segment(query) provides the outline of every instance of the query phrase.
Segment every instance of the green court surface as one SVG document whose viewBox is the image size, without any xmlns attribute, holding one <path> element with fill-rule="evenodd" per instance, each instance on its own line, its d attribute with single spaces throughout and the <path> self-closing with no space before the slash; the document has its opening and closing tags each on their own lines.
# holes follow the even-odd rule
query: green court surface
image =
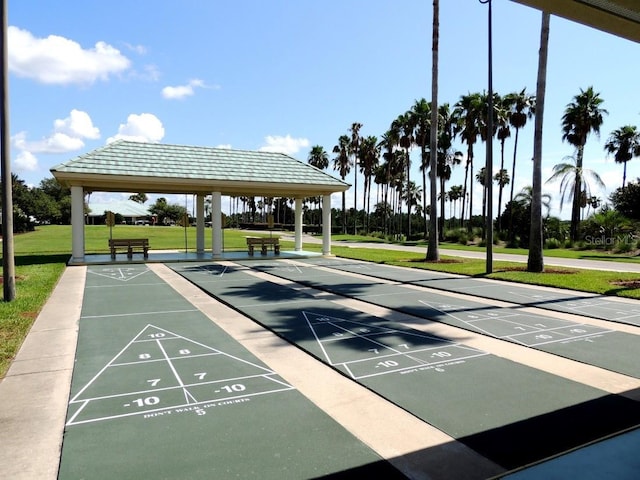
<svg viewBox="0 0 640 480">
<path fill-rule="evenodd" d="M 59 479 L 122 479 L 127 478 L 182 479 L 241 478 L 284 479 L 372 477 L 373 472 L 385 478 L 406 478 L 224 332 L 144 265 L 132 266 L 93 266 L 88 269 L 59 475 Z"/>
<path fill-rule="evenodd" d="M 640 379 L 640 364 L 635 353 L 640 347 L 640 340 L 638 336 L 603 327 L 556 318 L 552 313 L 541 315 L 524 312 L 520 306 L 508 307 L 496 307 L 476 301 L 471 297 L 466 299 L 454 298 L 443 293 L 425 292 L 408 287 L 405 283 L 415 283 L 421 272 L 415 272 L 409 269 L 388 269 L 394 273 L 393 280 L 400 283 L 385 283 L 374 277 L 368 276 L 364 278 L 345 275 L 333 267 L 340 265 L 340 260 L 331 260 L 332 270 L 314 268 L 313 261 L 307 261 L 310 266 L 295 266 L 273 262 L 244 263 L 255 269 L 341 295 L 354 298 L 412 315 L 443 323 L 604 368 Z M 366 270 L 366 265 L 358 264 L 358 271 Z M 425 275 L 434 275 L 427 271 Z"/>
<path fill-rule="evenodd" d="M 551 289 L 543 289 L 514 283 L 498 282 L 490 280 L 465 277 L 425 270 L 413 269 L 401 269 L 386 265 L 336 259 L 308 259 L 301 261 L 310 265 L 325 266 L 345 271 L 438 289 L 445 291 L 477 296 L 565 313 L 575 314 L 633 325 L 640 326 L 640 302 L 632 300 L 613 299 L 604 295 L 587 294 L 582 292 L 559 291 Z"/>
<path fill-rule="evenodd" d="M 640 410 L 636 402 L 484 352 L 460 343 L 437 337 L 404 326 L 392 318 L 378 318 L 308 294 L 302 289 L 290 289 L 251 274 L 251 268 L 355 298 L 373 297 L 383 305 L 392 305 L 398 309 L 409 300 L 403 287 L 350 278 L 343 275 L 272 262 L 255 261 L 236 266 L 168 264 L 176 271 L 207 292 L 359 383 L 455 438 L 496 463 L 508 469 L 520 467 L 639 424 Z M 417 302 L 426 318 L 445 322 L 450 316 L 449 312 Z M 472 303 L 455 308 L 467 312 L 480 308 Z"/>
</svg>

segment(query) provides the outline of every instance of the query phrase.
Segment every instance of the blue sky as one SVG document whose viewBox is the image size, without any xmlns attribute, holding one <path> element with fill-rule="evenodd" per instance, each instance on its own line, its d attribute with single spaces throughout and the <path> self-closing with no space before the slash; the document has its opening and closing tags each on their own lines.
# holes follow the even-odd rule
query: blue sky
<svg viewBox="0 0 640 480">
<path fill-rule="evenodd" d="M 11 155 L 13 171 L 31 186 L 50 176 L 49 168 L 120 138 L 166 143 L 280 151 L 306 162 L 311 146 L 320 144 L 329 152 L 354 121 L 362 123 L 361 134 L 381 136 L 396 117 L 410 108 L 416 99 L 431 96 L 431 1 L 422 0 L 266 0 L 224 1 L 194 0 L 80 1 L 9 0 L 9 38 Z M 626 124 L 640 125 L 640 104 L 636 65 L 640 52 L 640 45 L 552 16 L 544 125 L 543 176 L 546 181 L 554 165 L 573 153 L 571 146 L 562 142 L 560 124 L 563 110 L 576 94 L 592 85 L 602 96 L 607 111 L 600 138 L 590 137 L 585 150 L 585 166 L 599 172 L 608 189 L 594 192 L 604 199 L 622 183 L 622 167 L 606 156 L 603 147 L 611 131 Z M 454 104 L 462 95 L 487 88 L 487 7 L 474 0 L 441 0 L 439 102 Z M 535 94 L 541 13 L 507 0 L 494 0 L 494 90 L 502 94 L 523 89 Z M 533 120 L 520 133 L 515 191 L 531 183 Z M 559 184 L 547 184 L 543 189 L 553 196 L 552 215 L 568 218 L 569 207 L 559 211 Z M 628 163 L 627 179 L 640 177 L 640 158 Z M 475 170 L 485 162 L 485 145 L 477 144 Z M 506 142 L 505 164 L 510 169 L 513 152 L 513 138 Z M 462 184 L 464 169 L 458 166 L 449 185 Z M 474 211 L 480 214 L 481 192 L 474 186 Z M 496 141 L 494 171 L 499 167 L 499 145 Z M 416 180 L 419 151 L 413 153 Z M 97 201 L 118 196 L 93 194 Z M 353 205 L 353 193 L 347 195 L 348 207 Z M 456 148 L 466 152 L 466 146 L 457 142 Z M 336 196 L 332 205 L 341 206 Z"/>
</svg>

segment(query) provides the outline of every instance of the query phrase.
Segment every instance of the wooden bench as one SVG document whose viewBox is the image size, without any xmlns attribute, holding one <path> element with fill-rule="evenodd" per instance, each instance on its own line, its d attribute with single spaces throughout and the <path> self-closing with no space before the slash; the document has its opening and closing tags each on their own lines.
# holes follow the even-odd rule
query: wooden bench
<svg viewBox="0 0 640 480">
<path fill-rule="evenodd" d="M 258 245 L 260 246 L 262 255 L 267 255 L 268 246 L 272 246 L 274 254 L 278 255 L 280 253 L 280 249 L 279 238 L 275 237 L 246 237 L 249 255 L 253 255 L 255 246 Z"/>
<path fill-rule="evenodd" d="M 145 238 L 140 238 L 136 239 L 109 239 L 109 245 L 111 253 L 111 258 L 115 259 L 116 255 L 116 251 L 120 249 L 124 250 L 126 248 L 128 259 L 131 259 L 135 248 L 139 253 L 141 250 L 146 260 L 148 258 L 149 240 Z"/>
</svg>

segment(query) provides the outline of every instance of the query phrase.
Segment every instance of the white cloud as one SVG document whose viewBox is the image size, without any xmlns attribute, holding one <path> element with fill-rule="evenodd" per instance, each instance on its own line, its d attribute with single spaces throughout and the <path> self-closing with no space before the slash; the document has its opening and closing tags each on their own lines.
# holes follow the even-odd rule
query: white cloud
<svg viewBox="0 0 640 480">
<path fill-rule="evenodd" d="M 84 147 L 84 143 L 83 139 L 96 139 L 100 137 L 100 132 L 98 128 L 94 126 L 89 115 L 85 112 L 73 109 L 67 118 L 63 119 L 55 119 L 52 133 L 47 137 L 34 141 L 27 141 L 27 132 L 20 132 L 12 137 L 13 145 L 20 150 L 24 152 L 50 154 L 63 153 L 78 150 Z"/>
<path fill-rule="evenodd" d="M 148 113 L 143 113 L 139 115 L 133 114 L 128 116 L 126 124 L 121 124 L 116 135 L 108 139 L 106 143 L 110 143 L 116 140 L 122 139 L 143 142 L 155 143 L 160 141 L 164 137 L 165 131 L 161 121 L 155 115 Z"/>
<path fill-rule="evenodd" d="M 36 38 L 29 32 L 10 25 L 8 29 L 9 61 L 9 70 L 19 76 L 29 78 L 45 84 L 91 84 L 98 80 L 107 80 L 110 75 L 126 71 L 130 66 L 131 62 L 114 47 L 102 41 L 96 43 L 92 49 L 83 49 L 81 45 L 74 41 L 57 35 L 51 35 L 45 38 Z"/>
<path fill-rule="evenodd" d="M 221 145 L 218 145 L 214 148 L 227 149 L 232 149 L 232 145 L 230 144 L 219 144 Z"/>
<path fill-rule="evenodd" d="M 70 116 L 65 119 L 59 120 L 55 120 L 54 127 L 56 132 L 65 133 L 71 136 L 79 138 L 98 139 L 100 136 L 100 132 L 98 128 L 93 126 L 90 116 L 85 112 L 74 109 L 70 112 Z"/>
<path fill-rule="evenodd" d="M 167 86 L 162 89 L 162 96 L 166 99 L 182 99 L 186 97 L 194 95 L 195 91 L 194 88 L 205 88 L 205 85 L 203 81 L 199 79 L 194 79 L 189 81 L 186 85 L 174 86 Z"/>
<path fill-rule="evenodd" d="M 266 145 L 259 148 L 259 151 L 282 153 L 289 155 L 292 155 L 296 153 L 302 148 L 307 148 L 310 144 L 309 140 L 304 138 L 293 138 L 289 135 L 285 136 L 272 136 L 270 135 L 265 138 Z"/>
<path fill-rule="evenodd" d="M 38 168 L 38 161 L 36 157 L 30 152 L 26 151 L 21 151 L 17 156 L 14 161 L 15 169 L 20 172 L 25 171 L 36 171 Z"/>
</svg>

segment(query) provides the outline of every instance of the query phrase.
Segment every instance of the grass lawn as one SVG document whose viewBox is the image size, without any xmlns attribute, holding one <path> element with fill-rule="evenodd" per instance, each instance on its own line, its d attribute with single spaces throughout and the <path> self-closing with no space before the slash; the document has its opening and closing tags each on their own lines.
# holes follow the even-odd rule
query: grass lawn
<svg viewBox="0 0 640 480">
<path fill-rule="evenodd" d="M 34 320 L 49 297 L 65 267 L 70 255 L 71 245 L 71 226 L 40 226 L 36 231 L 14 236 L 14 248 L 16 256 L 16 299 L 12 302 L 0 302 L 0 380 L 4 376 Z M 523 264 L 494 261 L 494 273 L 485 277 L 525 283 L 558 287 L 611 295 L 640 298 L 640 275 L 622 273 L 569 269 L 549 269 L 544 273 L 536 274 L 523 271 Z M 417 268 L 422 268 L 473 276 L 484 276 L 485 260 L 444 257 L 440 263 L 426 263 L 420 254 L 389 250 L 384 250 L 384 241 L 368 237 L 335 235 L 333 241 L 363 241 L 381 244 L 379 249 L 366 249 L 335 245 L 331 250 L 336 256 Z M 195 228 L 166 227 L 136 226 L 116 225 L 111 232 L 107 226 L 85 226 L 85 245 L 87 253 L 108 253 L 108 238 L 149 238 L 151 248 L 158 250 L 185 250 L 195 250 Z M 640 261 L 639 259 L 599 252 L 586 252 L 559 249 L 545 251 L 545 256 L 564 256 L 572 258 L 591 258 L 615 260 Z M 244 250 L 246 246 L 245 236 L 258 236 L 254 232 L 225 229 L 223 245 L 225 250 Z M 484 251 L 481 247 L 467 247 L 457 244 L 441 244 L 442 249 L 472 249 Z M 526 250 L 495 248 L 496 253 L 526 253 Z M 304 244 L 304 249 L 310 251 L 321 251 L 321 244 Z M 206 234 L 205 239 L 205 249 L 211 249 L 211 234 Z M 284 250 L 293 248 L 293 242 L 285 242 L 281 244 Z"/>
</svg>

